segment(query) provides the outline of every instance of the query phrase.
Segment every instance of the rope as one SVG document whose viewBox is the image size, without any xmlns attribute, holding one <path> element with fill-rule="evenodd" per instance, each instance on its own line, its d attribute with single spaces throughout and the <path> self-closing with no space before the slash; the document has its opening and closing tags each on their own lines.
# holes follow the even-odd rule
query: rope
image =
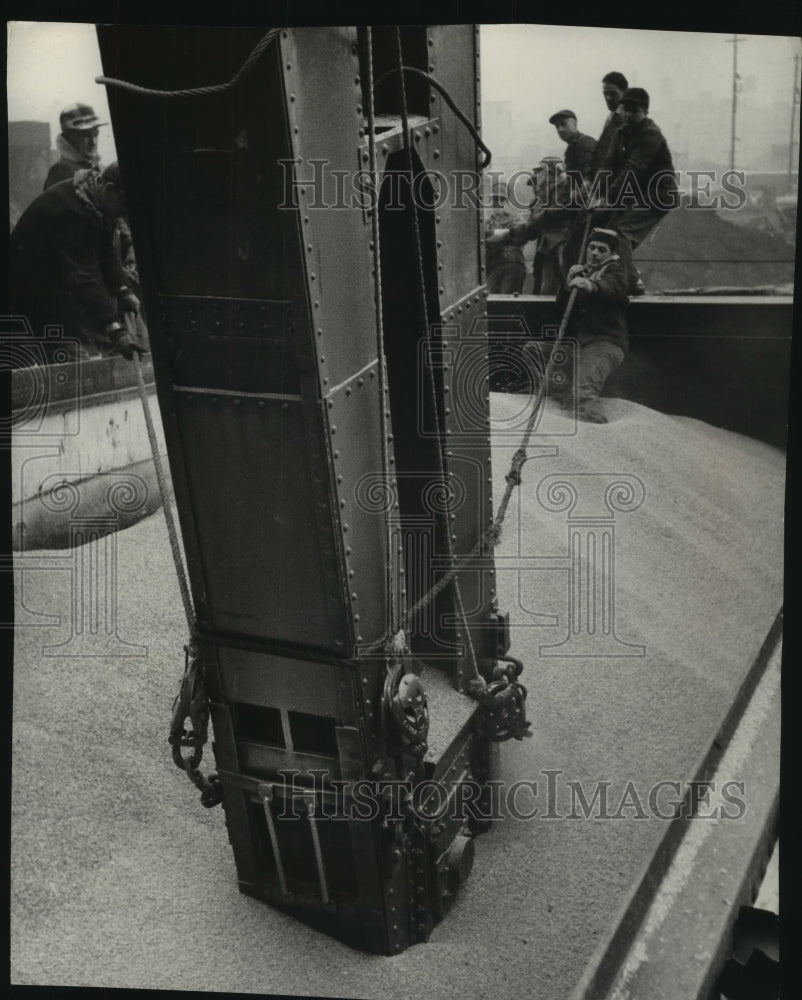
<svg viewBox="0 0 802 1000">
<path fill-rule="evenodd" d="M 201 794 L 201 803 L 209 809 L 223 801 L 222 785 L 216 771 L 204 776 L 199 768 L 207 738 L 209 711 L 203 665 L 198 649 L 196 622 L 176 526 L 173 516 L 167 485 L 141 368 L 139 354 L 135 351 L 133 355 L 138 387 L 142 405 L 174 563 L 190 636 L 189 643 L 185 648 L 185 667 L 179 691 L 172 705 L 170 733 L 168 740 L 172 748 L 172 758 L 177 767 L 185 772 Z M 126 312 L 125 321 L 129 334 L 135 334 L 132 316 Z M 188 733 L 183 724 L 188 717 L 194 727 Z M 182 754 L 181 747 L 193 748 L 189 757 Z"/>
<path fill-rule="evenodd" d="M 457 105 L 445 87 L 432 76 L 424 71 L 404 64 L 387 71 L 376 80 L 376 87 L 389 76 L 396 73 L 403 79 L 403 73 L 408 73 L 425 80 L 438 91 L 456 116 L 468 130 L 475 142 L 485 154 L 485 158 L 481 165 L 481 169 L 486 169 L 490 164 L 492 157 L 492 152 L 483 141 L 474 124 Z M 406 110 L 404 105 L 402 117 Z"/>
<path fill-rule="evenodd" d="M 455 561 L 449 513 L 450 506 L 448 501 L 449 489 L 446 477 L 441 447 L 443 439 L 439 418 L 437 397 L 432 369 L 428 364 L 426 368 L 436 439 L 438 443 L 437 452 L 438 472 L 445 499 L 443 515 L 446 545 L 450 565 L 454 567 Z M 414 167 L 407 107 L 402 46 L 400 29 L 397 25 L 394 30 L 395 34 L 398 64 L 398 76 L 404 146 L 409 174 L 410 185 L 414 185 Z M 452 568 L 449 582 L 453 582 L 456 609 L 464 630 L 469 656 L 469 663 L 472 676 L 467 678 L 466 687 L 481 685 L 484 689 L 484 682 L 480 675 L 457 575 Z M 416 209 L 413 204 L 412 219 L 416 250 L 417 280 L 421 318 L 428 339 L 430 334 L 420 231 Z"/>
<path fill-rule="evenodd" d="M 134 352 L 135 371 L 147 429 L 158 484 L 175 568 L 190 635 L 195 632 L 195 617 L 177 532 L 169 497 L 168 489 L 159 451 L 158 443 L 150 409 L 138 354 Z M 131 332 L 130 314 L 126 312 L 126 324 Z"/>
<path fill-rule="evenodd" d="M 486 544 L 497 545 L 500 540 L 502 527 L 513 491 L 521 482 L 521 470 L 527 458 L 527 449 L 537 416 L 545 399 L 543 394 L 547 387 L 552 365 L 553 349 L 537 392 L 532 398 L 532 409 L 525 430 L 518 448 L 514 454 L 510 469 L 505 478 L 507 484 L 504 495 L 499 505 L 493 524 L 483 534 L 470 553 L 460 559 L 460 563 L 464 565 L 479 555 Z M 429 590 L 408 612 L 413 615 L 430 604 L 436 596 L 446 588 L 459 571 L 460 565 L 455 563 L 450 571 Z M 577 295 L 577 289 L 573 289 L 569 297 L 554 344 L 554 349 L 563 338 Z M 580 255 L 580 260 L 584 255 L 591 224 L 590 214 L 586 221 Z"/>
<path fill-rule="evenodd" d="M 95 78 L 96 83 L 118 88 L 145 97 L 174 98 L 181 98 L 207 96 L 223 93 L 234 87 L 246 76 L 250 73 L 269 45 L 280 33 L 282 29 L 276 28 L 270 30 L 261 38 L 232 79 L 223 84 L 204 86 L 190 89 L 169 91 L 146 88 L 126 81 L 101 75 Z"/>
<path fill-rule="evenodd" d="M 370 208 L 372 231 L 374 277 L 374 302 L 376 314 L 377 350 L 379 372 L 380 424 L 382 455 L 382 464 L 385 474 L 389 474 L 389 460 L 387 410 L 388 403 L 386 358 L 385 354 L 381 281 L 381 264 L 378 204 Z M 376 153 L 372 35 L 372 30 L 368 25 L 365 36 L 367 75 L 366 105 L 368 129 L 369 166 L 375 190 L 378 194 L 378 170 Z M 390 606 L 390 636 L 396 636 L 399 626 L 399 598 L 394 570 L 396 563 L 394 556 L 392 526 L 389 516 L 386 520 L 386 585 Z"/>
</svg>

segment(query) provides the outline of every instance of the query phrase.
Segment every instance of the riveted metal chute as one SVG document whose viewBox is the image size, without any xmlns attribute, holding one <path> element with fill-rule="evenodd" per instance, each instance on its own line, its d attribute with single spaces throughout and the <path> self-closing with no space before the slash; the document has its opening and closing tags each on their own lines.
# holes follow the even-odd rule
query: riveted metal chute
<svg viewBox="0 0 802 1000">
<path fill-rule="evenodd" d="M 209 781 L 223 802 L 240 888 L 358 946 L 388 955 L 426 938 L 470 871 L 479 819 L 462 805 L 468 784 L 483 790 L 493 741 L 528 736 L 520 663 L 508 658 L 508 625 L 496 606 L 493 548 L 503 517 L 494 520 L 491 489 L 484 283 L 478 209 L 455 188 L 489 161 L 479 134 L 478 29 L 464 26 L 288 29 L 120 26 L 98 28 L 115 135 L 147 310 L 157 387 L 192 598 L 191 651 L 171 736 L 175 756 L 190 741 L 196 771 L 199 733 L 186 734 L 181 711 L 204 722 L 196 697 L 204 682 L 213 727 L 216 773 Z M 435 804 L 419 795 L 426 781 L 443 792 Z"/>
</svg>

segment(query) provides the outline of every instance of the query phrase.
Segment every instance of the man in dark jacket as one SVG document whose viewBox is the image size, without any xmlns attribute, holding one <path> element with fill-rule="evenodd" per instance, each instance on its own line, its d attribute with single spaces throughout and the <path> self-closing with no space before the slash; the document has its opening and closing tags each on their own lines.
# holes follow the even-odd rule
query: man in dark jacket
<svg viewBox="0 0 802 1000">
<path fill-rule="evenodd" d="M 599 399 L 603 387 L 609 376 L 623 361 L 628 348 L 628 335 L 625 312 L 628 303 L 626 274 L 616 250 L 619 242 L 617 234 L 610 229 L 595 228 L 590 232 L 585 263 L 572 266 L 557 299 L 558 309 L 564 313 L 570 295 L 576 289 L 576 298 L 565 332 L 564 348 L 573 348 L 579 352 L 574 364 L 575 378 L 573 384 L 553 370 L 549 372 L 549 390 L 552 396 L 560 398 L 563 408 L 575 407 L 578 419 L 596 423 L 606 423 L 607 419 Z M 528 368 L 541 380 L 546 371 L 553 344 L 533 340 L 524 347 Z"/>
<path fill-rule="evenodd" d="M 537 240 L 533 265 L 533 294 L 556 295 L 563 281 L 564 273 L 563 250 L 576 213 L 569 207 L 573 192 L 562 161 L 555 157 L 545 157 L 533 171 L 532 182 L 534 197 L 527 221 L 509 227 L 488 229 L 485 236 L 486 248 L 491 248 L 495 244 L 505 244 L 514 247 L 521 247 L 531 241 Z"/>
<path fill-rule="evenodd" d="M 609 176 L 609 160 L 619 128 L 624 124 L 621 101 L 628 88 L 627 78 L 619 71 L 610 71 L 602 78 L 602 93 L 608 112 L 601 135 L 597 141 L 591 166 L 591 175 L 587 184 L 588 190 L 593 190 L 593 185 L 598 183 L 597 176 L 601 171 L 602 176 L 599 180 Z M 584 214 L 575 213 L 572 227 L 564 248 L 564 261 L 567 267 L 579 260 L 584 236 L 586 220 Z M 606 221 L 604 216 L 598 216 L 597 225 L 605 225 Z"/>
<path fill-rule="evenodd" d="M 45 181 L 44 190 L 64 180 L 71 179 L 77 171 L 94 168 L 99 169 L 100 157 L 98 151 L 99 128 L 107 124 L 99 120 L 93 108 L 87 104 L 76 103 L 63 110 L 60 115 L 61 134 L 56 137 L 56 145 L 61 158 L 50 168 Z M 138 295 L 138 274 L 130 229 L 126 217 L 121 217 L 117 220 L 114 241 L 114 251 L 118 256 L 120 265 L 127 273 L 132 292 Z M 137 318 L 139 336 L 147 340 L 147 333 L 140 313 Z"/>
<path fill-rule="evenodd" d="M 632 252 L 680 201 L 671 154 L 661 130 L 648 115 L 649 94 L 641 88 L 629 88 L 621 100 L 624 123 L 618 130 L 605 167 L 610 173 L 601 189 L 602 197 L 597 206 L 600 212 L 612 212 L 602 221 L 617 231 L 622 238 L 619 247 L 619 254 L 629 276 L 631 294 L 642 293 L 642 285 L 632 261 Z"/>
<path fill-rule="evenodd" d="M 521 292 L 526 274 L 525 260 L 521 248 L 508 243 L 504 245 L 490 241 L 485 246 L 485 256 L 487 287 L 488 292 L 492 294 L 513 294 Z M 517 221 L 507 208 L 507 191 L 505 183 L 499 181 L 492 187 L 489 212 L 485 221 L 485 236 L 491 236 L 495 230 L 513 228 Z"/>
<path fill-rule="evenodd" d="M 95 170 L 77 171 L 72 178 L 55 184 L 36 198 L 21 216 L 10 237 L 10 286 L 12 311 L 27 317 L 34 331 L 41 334 L 45 326 L 63 327 L 65 343 L 79 341 L 76 357 L 89 358 L 119 353 L 131 360 L 135 351 L 141 354 L 142 350 L 120 321 L 122 312 L 138 313 L 140 303 L 128 285 L 113 246 L 116 219 L 125 214 L 125 202 L 118 165 L 114 163 L 101 173 Z"/>
<path fill-rule="evenodd" d="M 608 112 L 602 132 L 597 142 L 594 159 L 594 174 L 604 167 L 609 156 L 618 130 L 623 124 L 621 100 L 628 88 L 628 82 L 624 75 L 616 71 L 611 71 L 602 78 L 602 93 Z"/>
<path fill-rule="evenodd" d="M 61 132 L 56 138 L 56 146 L 60 158 L 51 167 L 46 178 L 44 188 L 46 190 L 53 185 L 70 178 L 79 170 L 98 167 L 100 160 L 98 149 L 99 128 L 106 123 L 100 121 L 91 106 L 77 103 L 63 110 L 60 115 Z"/>
<path fill-rule="evenodd" d="M 549 122 L 555 126 L 558 135 L 566 144 L 564 159 L 566 171 L 575 184 L 581 184 L 591 180 L 594 174 L 594 162 L 597 142 L 593 138 L 579 132 L 576 114 L 572 111 L 567 109 L 556 112 L 549 118 Z"/>
</svg>

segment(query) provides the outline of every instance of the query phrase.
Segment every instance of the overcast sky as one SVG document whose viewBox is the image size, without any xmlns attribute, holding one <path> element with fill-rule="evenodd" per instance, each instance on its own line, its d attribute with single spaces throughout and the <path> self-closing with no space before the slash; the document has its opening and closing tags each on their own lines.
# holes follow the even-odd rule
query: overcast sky
<svg viewBox="0 0 802 1000">
<path fill-rule="evenodd" d="M 7 95 L 9 121 L 25 120 L 46 121 L 51 124 L 51 141 L 59 132 L 59 112 L 71 103 L 82 102 L 94 107 L 103 122 L 110 122 L 105 89 L 93 81 L 102 71 L 95 29 L 92 25 L 48 22 L 12 22 L 8 26 Z M 100 129 L 99 148 L 103 164 L 116 159 L 111 127 Z"/>
<path fill-rule="evenodd" d="M 645 87 L 653 95 L 651 112 L 658 123 L 669 94 L 663 81 L 670 81 L 672 99 L 691 98 L 705 91 L 723 99 L 732 93 L 732 45 L 724 42 L 725 35 L 696 33 L 531 25 L 490 25 L 482 28 L 482 93 L 484 101 L 503 100 L 524 101 L 536 116 L 546 119 L 554 111 L 565 106 L 578 112 L 581 129 L 595 135 L 600 131 L 606 111 L 599 95 L 601 75 L 614 68 L 624 73 L 633 84 Z M 8 74 L 8 120 L 50 121 L 52 138 L 58 133 L 58 114 L 63 107 L 78 100 L 93 105 L 103 121 L 109 121 L 105 90 L 93 78 L 102 72 L 94 29 L 91 25 L 41 22 L 14 22 L 9 25 Z M 752 76 L 754 82 L 742 98 L 763 105 L 789 101 L 792 84 L 793 55 L 800 50 L 799 38 L 752 35 L 738 48 L 739 70 L 744 83 Z M 111 128 L 101 129 L 100 150 L 103 163 L 115 158 Z"/>
<path fill-rule="evenodd" d="M 597 134 L 607 112 L 600 95 L 600 78 L 611 69 L 621 71 L 632 85 L 643 87 L 653 96 L 650 110 L 659 121 L 661 83 L 669 80 L 673 99 L 692 98 L 708 90 L 713 97 L 728 98 L 732 91 L 733 44 L 724 42 L 728 34 L 533 25 L 495 25 L 482 28 L 482 92 L 484 100 L 526 99 L 547 117 L 562 106 L 575 110 L 591 134 Z M 793 55 L 800 51 L 800 40 L 792 37 L 740 35 L 748 39 L 738 45 L 738 69 L 744 83 L 753 76 L 755 90 L 749 90 L 749 99 L 761 104 L 790 99 L 793 76 Z"/>
</svg>

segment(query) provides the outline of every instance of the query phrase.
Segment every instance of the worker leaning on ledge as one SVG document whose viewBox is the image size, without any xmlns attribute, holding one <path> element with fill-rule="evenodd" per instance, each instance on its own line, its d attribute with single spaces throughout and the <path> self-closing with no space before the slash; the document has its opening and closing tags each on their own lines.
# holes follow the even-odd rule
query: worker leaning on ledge
<svg viewBox="0 0 802 1000">
<path fill-rule="evenodd" d="M 101 173 L 95 169 L 77 171 L 72 178 L 55 184 L 38 196 L 22 214 L 10 236 L 10 287 L 12 311 L 27 318 L 35 334 L 41 335 L 46 326 L 63 328 L 63 340 L 44 344 L 51 353 L 62 347 L 74 358 L 96 358 L 117 354 L 132 360 L 135 353 L 144 354 L 142 347 L 120 321 L 125 313 L 138 314 L 140 306 L 137 296 L 131 291 L 113 244 L 117 220 L 125 214 L 125 199 L 118 165 L 114 162 Z"/>
<path fill-rule="evenodd" d="M 44 190 L 61 181 L 72 178 L 76 171 L 99 166 L 100 160 L 98 145 L 99 128 L 107 123 L 99 121 L 92 106 L 76 103 L 61 111 L 59 121 L 62 132 L 56 138 L 56 147 L 59 154 L 59 160 L 51 166 L 45 181 Z"/>
<path fill-rule="evenodd" d="M 45 181 L 44 190 L 61 181 L 72 178 L 78 170 L 95 168 L 100 170 L 100 158 L 98 150 L 99 128 L 108 124 L 99 120 L 93 108 L 87 104 L 76 103 L 63 110 L 60 115 L 61 134 L 55 139 L 60 158 L 50 169 Z M 127 218 L 121 216 L 117 221 L 113 247 L 119 259 L 119 266 L 126 272 L 128 286 L 135 296 L 139 291 L 139 281 L 130 228 Z M 147 342 L 147 332 L 140 314 L 137 334 Z"/>
</svg>

